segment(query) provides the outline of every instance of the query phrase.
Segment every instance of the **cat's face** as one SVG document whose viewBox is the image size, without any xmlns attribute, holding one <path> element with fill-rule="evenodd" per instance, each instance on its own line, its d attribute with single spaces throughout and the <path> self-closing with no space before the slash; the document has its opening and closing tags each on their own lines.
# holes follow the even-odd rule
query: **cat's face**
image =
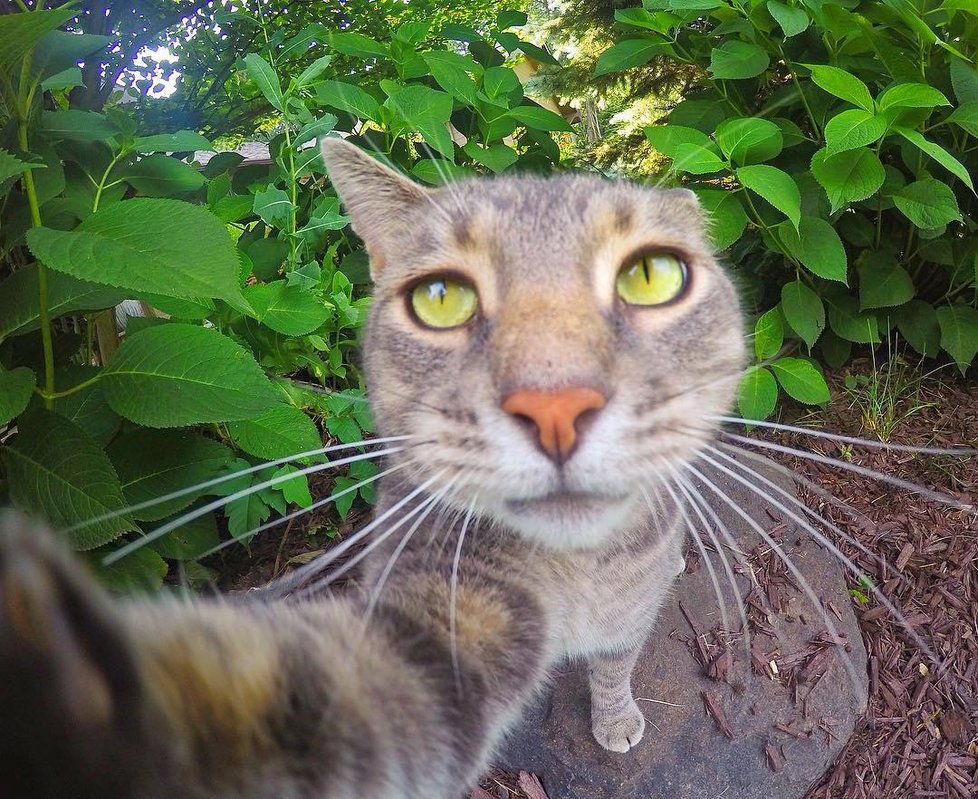
<svg viewBox="0 0 978 799">
<path fill-rule="evenodd" d="M 531 539 L 559 549 L 595 546 L 648 511 L 646 496 L 656 494 L 673 469 L 691 458 L 714 425 L 707 418 L 728 411 L 745 358 L 743 324 L 735 290 L 712 256 L 695 197 L 683 190 L 659 190 L 582 175 L 565 175 L 548 179 L 522 177 L 462 182 L 432 191 L 413 186 L 346 143 L 326 144 L 324 157 L 357 230 L 367 243 L 375 282 L 375 297 L 365 341 L 370 396 L 382 435 L 416 435 L 434 443 L 411 446 L 398 457 L 410 460 L 419 480 L 444 470 L 440 485 L 454 478 L 450 503 L 501 523 Z M 642 254 L 674 256 L 685 264 L 685 283 L 674 300 L 654 305 L 629 304 L 622 298 L 618 275 Z M 473 290 L 474 313 L 461 325 L 445 328 L 425 326 L 411 302 L 414 289 L 440 277 Z M 547 440 L 552 413 L 515 413 L 513 397 L 558 397 L 585 396 L 579 412 L 564 413 L 564 449 Z M 456 320 L 471 312 L 462 301 Z"/>
</svg>

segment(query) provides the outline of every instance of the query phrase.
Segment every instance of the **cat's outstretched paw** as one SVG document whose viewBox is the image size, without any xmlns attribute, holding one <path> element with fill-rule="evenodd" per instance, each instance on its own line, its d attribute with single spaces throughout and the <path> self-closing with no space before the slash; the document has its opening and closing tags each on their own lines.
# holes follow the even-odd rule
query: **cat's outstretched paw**
<svg viewBox="0 0 978 799">
<path fill-rule="evenodd" d="M 625 753 L 640 742 L 645 728 L 645 718 L 633 699 L 630 704 L 622 711 L 613 713 L 606 711 L 592 713 L 592 731 L 596 741 L 604 748 L 614 752 Z"/>
</svg>

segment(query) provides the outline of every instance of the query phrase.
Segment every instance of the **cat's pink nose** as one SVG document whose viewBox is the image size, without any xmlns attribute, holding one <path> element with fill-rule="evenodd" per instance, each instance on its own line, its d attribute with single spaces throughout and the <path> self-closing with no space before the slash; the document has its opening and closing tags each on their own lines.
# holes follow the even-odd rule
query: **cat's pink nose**
<svg viewBox="0 0 978 799">
<path fill-rule="evenodd" d="M 536 426 L 540 445 L 547 455 L 559 463 L 565 460 L 572 452 L 578 436 L 577 424 L 584 412 L 602 409 L 606 402 L 605 394 L 592 387 L 574 387 L 554 391 L 532 390 L 519 390 L 506 397 L 500 406 L 507 413 L 530 420 Z"/>
</svg>

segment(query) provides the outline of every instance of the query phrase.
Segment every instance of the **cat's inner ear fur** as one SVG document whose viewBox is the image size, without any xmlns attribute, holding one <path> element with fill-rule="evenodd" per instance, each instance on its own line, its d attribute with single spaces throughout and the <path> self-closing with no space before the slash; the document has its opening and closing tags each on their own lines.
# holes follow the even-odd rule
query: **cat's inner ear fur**
<svg viewBox="0 0 978 799">
<path fill-rule="evenodd" d="M 370 260 L 372 272 L 376 275 L 403 244 L 409 212 L 425 201 L 425 190 L 354 145 L 338 138 L 325 138 L 320 143 L 324 164 L 357 233 L 365 242 Z"/>
</svg>

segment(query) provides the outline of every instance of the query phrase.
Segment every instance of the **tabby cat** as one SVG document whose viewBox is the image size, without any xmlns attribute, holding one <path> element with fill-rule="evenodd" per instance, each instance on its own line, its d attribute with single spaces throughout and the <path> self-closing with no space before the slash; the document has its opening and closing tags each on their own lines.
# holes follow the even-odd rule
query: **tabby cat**
<svg viewBox="0 0 978 799">
<path fill-rule="evenodd" d="M 744 325 L 735 290 L 714 258 L 694 194 L 578 175 L 495 178 L 422 189 L 341 139 L 323 144 L 324 161 L 370 257 L 376 293 L 363 348 L 379 435 L 391 438 L 377 506 L 375 527 L 360 587 L 334 596 L 309 583 L 291 596 L 224 601 L 112 603 L 31 521 L 8 515 L 0 541 L 0 792 L 5 797 L 248 799 L 455 797 L 482 772 L 501 737 L 562 658 L 584 658 L 590 669 L 592 733 L 603 747 L 621 753 L 640 743 L 645 722 L 630 693 L 630 673 L 665 595 L 682 568 L 683 527 L 669 479 L 712 439 L 718 417 L 729 408 L 745 359 Z"/>
</svg>

